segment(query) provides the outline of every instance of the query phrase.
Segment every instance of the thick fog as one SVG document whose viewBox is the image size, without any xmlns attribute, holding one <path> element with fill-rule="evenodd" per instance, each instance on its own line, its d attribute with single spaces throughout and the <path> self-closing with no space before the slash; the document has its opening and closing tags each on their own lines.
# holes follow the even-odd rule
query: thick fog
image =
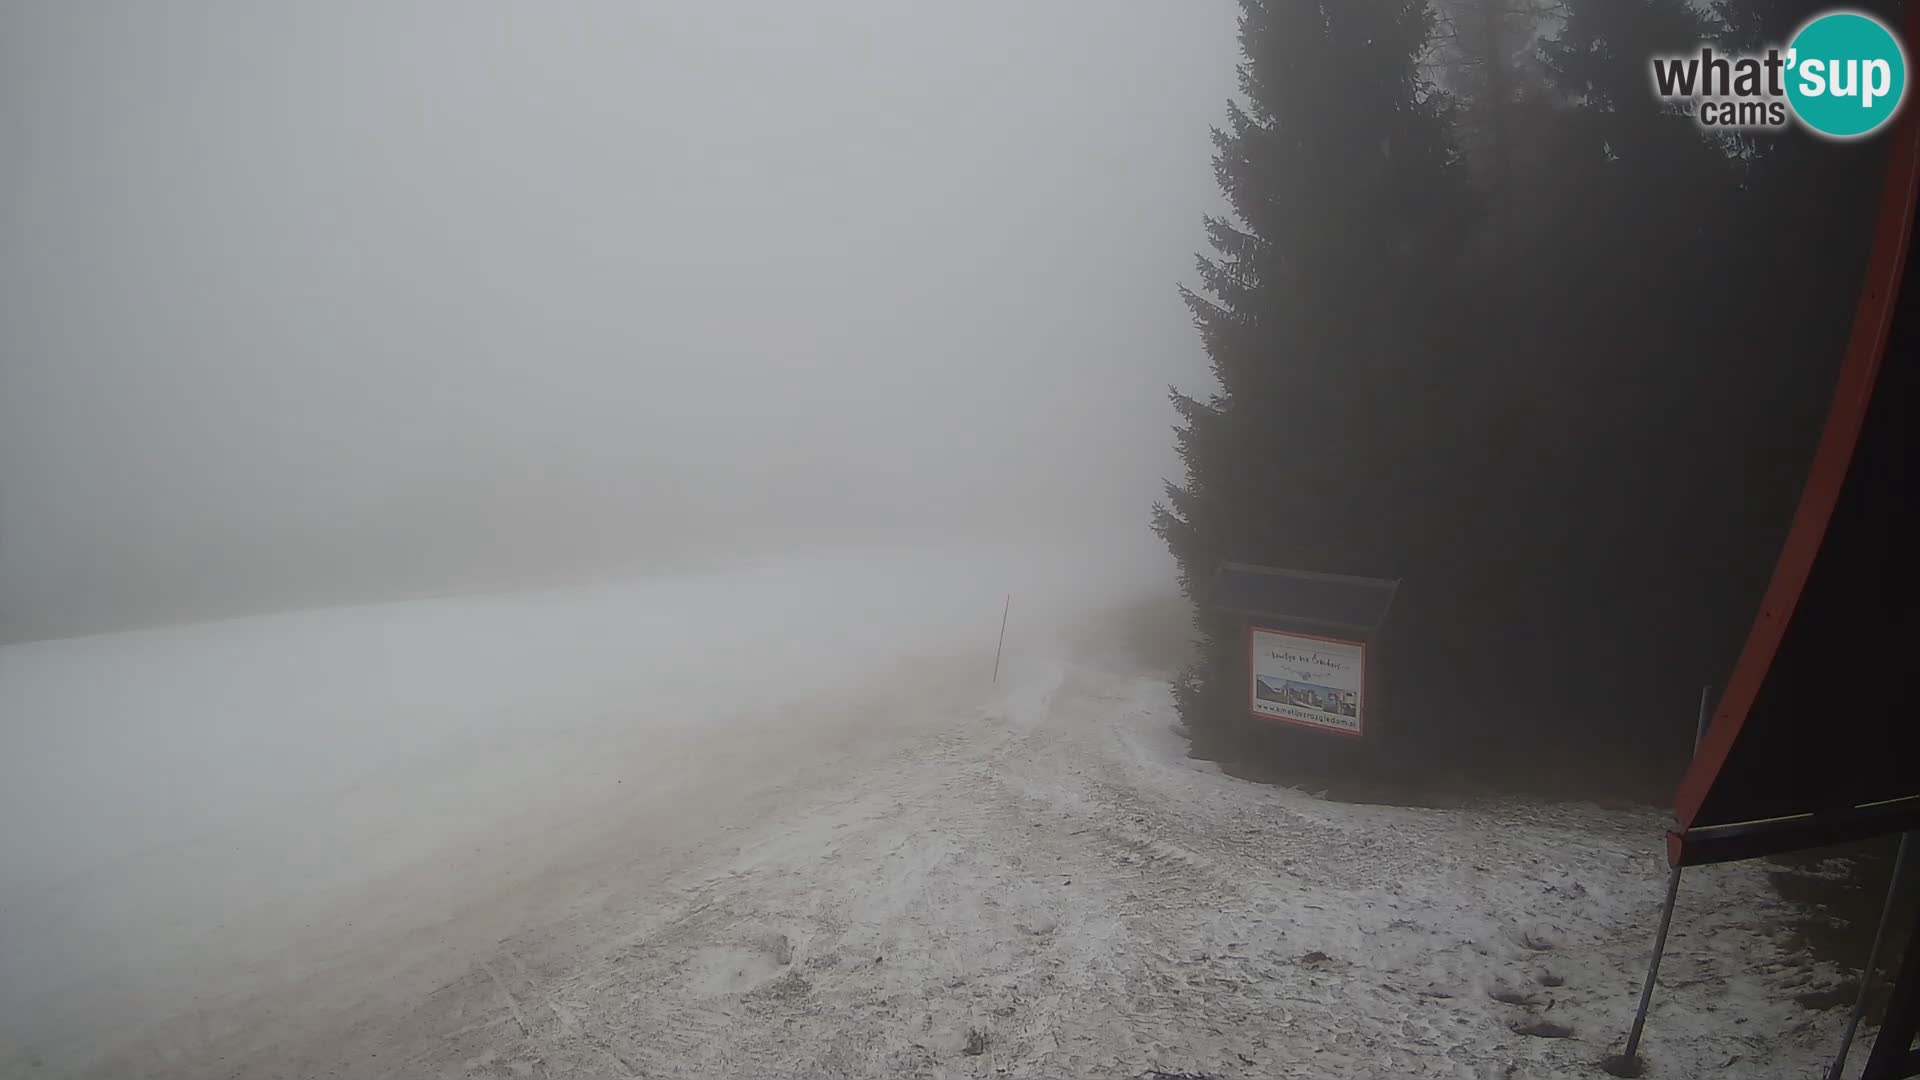
<svg viewBox="0 0 1920 1080">
<path fill-rule="evenodd" d="M 0 17 L 0 558 L 0 640 L 21 640 L 253 611 L 576 579 L 744 552 L 900 539 L 1142 531 L 1161 477 L 1174 474 L 1165 386 L 1199 381 L 1206 364 L 1173 284 L 1189 274 L 1201 214 L 1216 206 L 1207 135 L 1233 88 L 1234 22 L 1229 4 L 907 6 L 875 0 L 821 4 L 10 5 Z"/>
<path fill-rule="evenodd" d="M 1166 385 L 1201 381 L 1205 359 L 1176 292 L 1215 200 L 1206 137 L 1233 85 L 1231 8 L 870 4 L 10 5 L 0 19 L 0 653 L 0 904 L 0 1073 L 77 1070 L 116 1052 L 137 1071 L 231 1038 L 273 1041 L 387 995 L 422 997 L 516 929 L 558 918 L 596 888 L 632 899 L 690 849 L 980 711 L 989 694 L 1031 685 L 1080 624 L 1173 584 L 1172 566 L 1146 525 L 1161 477 L 1175 473 Z"/>
</svg>

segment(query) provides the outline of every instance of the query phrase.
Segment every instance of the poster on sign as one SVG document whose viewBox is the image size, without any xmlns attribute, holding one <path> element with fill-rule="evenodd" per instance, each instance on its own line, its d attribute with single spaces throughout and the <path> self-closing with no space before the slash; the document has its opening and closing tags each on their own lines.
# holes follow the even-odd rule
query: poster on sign
<svg viewBox="0 0 1920 1080">
<path fill-rule="evenodd" d="M 1364 644 L 1284 632 L 1255 626 L 1249 629 L 1251 711 L 1255 717 L 1303 725 L 1335 733 L 1356 736 L 1363 734 Z"/>
</svg>

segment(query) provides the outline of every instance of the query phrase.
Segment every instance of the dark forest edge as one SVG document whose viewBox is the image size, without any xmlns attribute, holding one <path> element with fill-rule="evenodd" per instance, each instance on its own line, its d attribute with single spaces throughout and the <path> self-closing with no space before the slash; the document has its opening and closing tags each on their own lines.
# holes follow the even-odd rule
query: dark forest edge
<svg viewBox="0 0 1920 1080">
<path fill-rule="evenodd" d="M 1590 769 L 1614 795 L 1638 799 L 1676 778 L 1690 751 L 1700 686 L 1720 684 L 1733 661 L 1780 544 L 1831 391 L 1862 271 L 1885 147 L 1876 140 L 1838 145 L 1795 131 L 1712 132 L 1653 98 L 1648 58 L 1708 43 L 1749 50 L 1785 40 L 1818 7 L 1770 0 L 1724 0 L 1707 11 L 1681 0 L 1241 0 L 1239 96 L 1214 136 L 1216 177 L 1233 213 L 1206 221 L 1198 289 L 1184 290 L 1217 382 L 1205 398 L 1173 391 L 1184 475 L 1152 515 L 1191 601 L 1223 560 L 1402 580 L 1403 657 L 1386 674 L 1400 703 L 1390 747 L 1360 763 L 1319 736 L 1275 732 L 1245 716 L 1238 624 L 1197 610 L 1198 656 L 1176 681 L 1176 700 L 1198 754 L 1349 774 L 1430 775 L 1480 760 L 1492 774 Z M 1891 17 L 1894 4 L 1854 6 Z"/>
</svg>

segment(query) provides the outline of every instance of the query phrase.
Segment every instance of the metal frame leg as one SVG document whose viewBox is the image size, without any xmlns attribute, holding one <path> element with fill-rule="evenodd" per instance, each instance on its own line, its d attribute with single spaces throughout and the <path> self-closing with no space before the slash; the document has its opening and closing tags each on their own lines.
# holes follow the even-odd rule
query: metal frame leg
<svg viewBox="0 0 1920 1080">
<path fill-rule="evenodd" d="M 1676 903 L 1682 868 L 1675 865 L 1670 873 L 1662 916 L 1633 1023 L 1622 1056 L 1630 1063 L 1635 1060 L 1650 1007 L 1651 999 L 1665 947 Z"/>
<path fill-rule="evenodd" d="M 1620 1076 L 1639 1076 L 1640 1070 L 1637 1054 L 1650 1008 L 1652 995 L 1663 956 L 1676 904 L 1682 869 L 1678 865 L 1671 867 L 1663 909 L 1654 947 L 1634 1018 L 1623 1053 L 1606 1061 L 1605 1066 L 1610 1073 Z M 1696 752 L 1708 726 L 1711 685 L 1701 687 L 1697 713 L 1695 746 Z"/>
<path fill-rule="evenodd" d="M 1828 1080 L 1840 1080 L 1851 1045 L 1865 1012 L 1868 988 L 1878 967 L 1887 929 L 1903 879 L 1914 833 L 1910 832 L 1902 836 L 1884 903 L 1882 913 L 1859 984 L 1859 989 L 1838 1054 L 1827 1075 Z"/>
<path fill-rule="evenodd" d="M 1864 1080 L 1892 1080 L 1920 1075 L 1920 1050 L 1914 1050 L 1915 1035 L 1920 1033 L 1920 918 L 1917 918 L 1912 937 L 1896 974 L 1884 1021 L 1862 1073 Z M 1894 906 L 1893 894 L 1898 890 L 1911 853 L 1914 832 L 1903 835 L 1881 928 L 1883 935 Z"/>
</svg>

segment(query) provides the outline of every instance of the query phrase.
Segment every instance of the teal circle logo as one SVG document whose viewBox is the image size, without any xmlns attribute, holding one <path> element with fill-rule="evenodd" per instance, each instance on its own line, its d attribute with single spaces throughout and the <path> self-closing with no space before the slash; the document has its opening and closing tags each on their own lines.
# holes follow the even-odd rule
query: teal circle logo
<svg viewBox="0 0 1920 1080">
<path fill-rule="evenodd" d="M 1789 44 L 1787 91 L 1789 103 L 1800 120 L 1814 132 L 1833 138 L 1852 138 L 1866 135 L 1885 125 L 1896 113 L 1904 97 L 1906 62 L 1901 44 L 1887 27 L 1870 15 L 1844 11 L 1825 14 L 1807 23 Z"/>
</svg>

